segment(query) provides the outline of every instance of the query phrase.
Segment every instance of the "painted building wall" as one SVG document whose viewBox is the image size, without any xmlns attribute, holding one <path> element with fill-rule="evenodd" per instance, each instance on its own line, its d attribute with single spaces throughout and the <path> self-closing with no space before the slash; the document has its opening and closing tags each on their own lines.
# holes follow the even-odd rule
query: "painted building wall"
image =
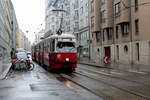
<svg viewBox="0 0 150 100">
<path fill-rule="evenodd" d="M 92 32 L 94 44 L 92 44 L 93 48 L 94 55 L 98 55 L 94 57 L 94 61 L 103 63 L 106 51 L 105 48 L 109 47 L 111 52 L 111 63 L 115 63 L 132 64 L 142 64 L 149 65 L 150 63 L 150 38 L 149 34 L 150 28 L 149 30 L 150 23 L 149 16 L 150 18 L 150 13 L 148 13 L 150 9 L 149 2 L 146 0 L 138 0 L 138 5 L 137 3 L 138 8 L 139 9 L 135 10 L 135 0 L 127 0 L 123 1 L 117 0 L 106 0 L 105 4 L 101 5 L 100 6 L 100 10 L 96 10 L 95 12 L 100 12 L 104 10 L 106 10 L 106 21 L 105 23 L 99 22 L 100 24 L 99 31 L 100 29 L 100 41 L 96 41 L 97 38 L 95 30 L 91 31 Z M 113 30 L 112 35 L 112 39 L 110 40 L 109 41 L 108 36 L 107 31 L 104 31 L 104 29 L 109 28 L 112 27 Z M 116 17 L 115 12 L 115 6 L 120 3 L 120 12 Z M 91 13 L 91 16 L 99 16 L 101 20 L 102 15 L 95 14 Z M 113 13 L 113 17 L 108 16 L 109 13 L 110 15 L 112 11 Z M 107 20 L 111 20 L 110 23 L 106 23 L 109 21 Z M 90 0 L 96 2 L 98 0 Z M 129 25 L 126 28 L 125 25 Z M 112 8 L 113 3 L 113 9 L 109 9 Z M 95 22 L 94 20 L 94 24 L 95 26 Z M 95 3 L 93 4 L 96 5 Z M 138 23 L 137 25 L 135 24 Z M 138 31 L 137 29 L 138 26 Z M 128 34 L 123 34 L 126 33 Z"/>
</svg>

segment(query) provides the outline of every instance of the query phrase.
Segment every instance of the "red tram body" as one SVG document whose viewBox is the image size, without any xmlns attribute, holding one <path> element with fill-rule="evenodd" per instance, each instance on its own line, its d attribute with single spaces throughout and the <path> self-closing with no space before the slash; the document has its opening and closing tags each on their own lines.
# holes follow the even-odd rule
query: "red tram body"
<svg viewBox="0 0 150 100">
<path fill-rule="evenodd" d="M 45 39 L 39 43 L 33 46 L 32 47 L 32 59 L 42 65 L 47 65 L 45 66 L 49 69 L 63 69 L 68 68 L 66 69 L 71 69 L 71 71 L 75 70 L 75 69 L 77 66 L 77 55 L 75 45 L 76 39 L 75 41 L 75 36 L 71 34 L 63 34 L 59 35 L 53 35 L 48 38 Z"/>
</svg>

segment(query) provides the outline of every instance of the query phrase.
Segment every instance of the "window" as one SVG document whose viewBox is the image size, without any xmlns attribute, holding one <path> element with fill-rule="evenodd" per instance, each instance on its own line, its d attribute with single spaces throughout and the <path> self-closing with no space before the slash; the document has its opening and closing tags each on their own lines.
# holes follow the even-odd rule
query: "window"
<svg viewBox="0 0 150 100">
<path fill-rule="evenodd" d="M 72 42 L 58 42 L 57 44 L 56 51 L 59 52 L 76 52 L 75 44 Z"/>
<path fill-rule="evenodd" d="M 81 14 L 83 14 L 83 7 L 80 8 Z"/>
<path fill-rule="evenodd" d="M 112 28 L 107 28 L 106 30 L 107 34 L 107 38 L 108 40 L 112 40 L 112 36 L 113 32 Z"/>
<path fill-rule="evenodd" d="M 97 32 L 96 35 L 96 41 L 99 42 L 100 42 L 101 37 L 100 32 Z"/>
<path fill-rule="evenodd" d="M 139 32 L 139 20 L 137 20 L 139 19 L 135 20 L 135 33 L 138 34 Z"/>
<path fill-rule="evenodd" d="M 138 9 L 138 0 L 135 0 L 135 11 L 139 10 Z"/>
<path fill-rule="evenodd" d="M 52 47 L 52 52 L 56 51 L 55 50 L 55 40 L 53 40 L 51 46 L 52 46 L 51 49 Z"/>
<path fill-rule="evenodd" d="M 74 31 L 78 31 L 79 27 L 79 23 L 77 22 L 75 22 Z"/>
<path fill-rule="evenodd" d="M 116 39 L 118 39 L 118 26 L 116 26 Z"/>
<path fill-rule="evenodd" d="M 115 17 L 117 17 L 121 15 L 121 13 L 120 2 L 116 4 L 115 5 Z"/>
<path fill-rule="evenodd" d="M 95 2 L 91 1 L 91 13 L 94 12 L 94 3 Z"/>
<path fill-rule="evenodd" d="M 54 22 L 55 21 L 53 16 L 52 18 L 52 22 Z"/>
<path fill-rule="evenodd" d="M 129 33 L 129 23 L 124 24 L 120 25 L 122 26 L 122 34 L 123 36 L 127 36 Z"/>
<path fill-rule="evenodd" d="M 103 29 L 103 41 L 105 41 L 105 29 Z"/>
<path fill-rule="evenodd" d="M 138 60 L 139 62 L 140 58 L 140 52 L 139 43 L 136 43 L 136 60 Z"/>
<path fill-rule="evenodd" d="M 94 28 L 94 16 L 92 16 L 91 19 L 91 28 Z"/>
<path fill-rule="evenodd" d="M 124 52 L 127 53 L 128 53 L 128 46 L 126 44 L 124 47 Z"/>
<path fill-rule="evenodd" d="M 66 16 L 69 15 L 70 15 L 70 7 L 67 7 L 67 11 Z"/>
<path fill-rule="evenodd" d="M 78 14 L 78 10 L 75 10 L 75 19 L 78 19 L 79 15 Z"/>
<path fill-rule="evenodd" d="M 101 13 L 101 22 L 104 23 L 106 22 L 106 10 L 103 10 Z"/>
<path fill-rule="evenodd" d="M 102 5 L 106 3 L 108 1 L 106 0 L 101 0 Z"/>
<path fill-rule="evenodd" d="M 116 52 L 117 56 L 117 60 L 119 60 L 119 46 L 118 45 L 116 46 L 117 50 Z"/>
</svg>

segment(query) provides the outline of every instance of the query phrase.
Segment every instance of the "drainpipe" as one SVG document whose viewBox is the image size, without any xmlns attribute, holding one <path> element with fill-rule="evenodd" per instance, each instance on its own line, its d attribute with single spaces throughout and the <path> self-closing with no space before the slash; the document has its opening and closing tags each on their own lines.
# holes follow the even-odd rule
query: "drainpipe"
<svg viewBox="0 0 150 100">
<path fill-rule="evenodd" d="M 115 17 L 114 12 L 114 0 L 112 0 L 113 12 L 112 16 L 113 14 L 113 38 L 114 50 L 114 65 L 116 63 L 115 56 L 116 52 L 115 51 L 115 36 L 117 35 L 114 34 L 115 30 L 114 32 L 115 28 L 115 19 L 114 15 Z"/>
<path fill-rule="evenodd" d="M 90 24 L 91 24 L 90 21 L 90 0 L 88 0 L 88 7 L 89 5 L 88 10 L 88 20 L 89 18 L 88 22 L 89 34 L 89 42 L 91 42 L 91 35 L 90 32 L 91 34 L 90 30 L 91 32 L 90 27 L 91 29 Z M 91 43 L 89 43 L 89 60 L 91 60 Z"/>
</svg>

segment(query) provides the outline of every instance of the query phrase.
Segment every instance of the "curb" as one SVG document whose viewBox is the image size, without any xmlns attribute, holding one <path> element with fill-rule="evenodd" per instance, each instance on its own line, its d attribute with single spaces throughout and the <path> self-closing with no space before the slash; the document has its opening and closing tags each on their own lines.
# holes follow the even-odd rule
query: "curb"
<svg viewBox="0 0 150 100">
<path fill-rule="evenodd" d="M 5 78 L 11 67 L 11 63 L 8 64 L 4 67 L 7 67 L 4 71 L 0 76 L 0 80 L 3 80 Z"/>
</svg>

